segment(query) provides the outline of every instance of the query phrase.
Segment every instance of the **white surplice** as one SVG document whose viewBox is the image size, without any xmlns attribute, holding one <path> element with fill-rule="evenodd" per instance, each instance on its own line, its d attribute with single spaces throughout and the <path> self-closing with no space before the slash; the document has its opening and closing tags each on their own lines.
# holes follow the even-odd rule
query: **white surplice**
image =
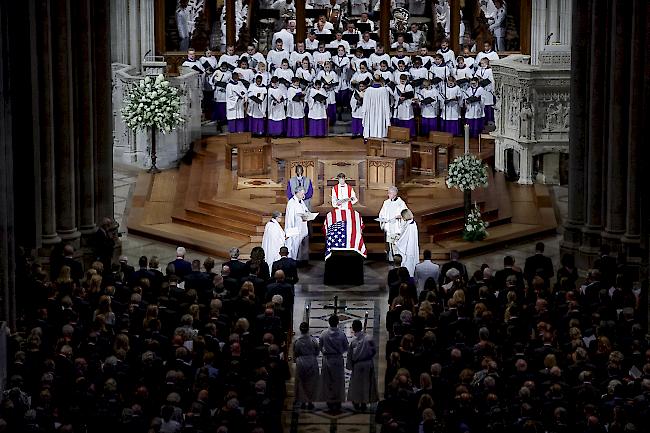
<svg viewBox="0 0 650 433">
<path fill-rule="evenodd" d="M 245 118 L 245 114 L 244 103 L 247 98 L 247 88 L 239 81 L 235 83 L 232 80 L 226 87 L 226 112 L 228 120 L 242 119 Z"/>
<path fill-rule="evenodd" d="M 364 138 L 385 138 L 390 124 L 391 112 L 389 92 L 389 88 L 381 86 L 377 87 L 374 85 L 365 90 L 362 107 L 364 115 L 362 123 L 364 128 Z"/>
<path fill-rule="evenodd" d="M 298 199 L 295 195 L 288 201 L 285 214 L 285 233 L 291 228 L 295 227 L 299 229 L 299 235 L 290 237 L 286 241 L 286 245 L 289 250 L 289 257 L 299 261 L 299 257 L 308 257 L 308 241 L 303 243 L 303 240 L 308 239 L 308 226 L 306 221 L 303 221 L 300 215 L 309 213 L 309 211 L 302 200 Z M 306 246 L 307 251 L 304 250 Z"/>
<path fill-rule="evenodd" d="M 394 200 L 388 199 L 385 200 L 379 213 L 379 218 L 383 220 L 387 220 L 389 221 L 380 223 L 380 226 L 386 235 L 386 239 L 388 243 L 393 243 L 395 238 L 401 231 L 401 226 L 402 220 L 395 217 L 400 216 L 402 211 L 407 208 L 406 204 L 400 197 L 396 197 Z"/>
<path fill-rule="evenodd" d="M 399 253 L 402 257 L 402 266 L 407 268 L 412 277 L 414 274 L 416 264 L 419 263 L 419 238 L 417 224 L 413 219 L 403 224 L 400 237 L 395 243 L 396 253 Z"/>
<path fill-rule="evenodd" d="M 272 218 L 269 222 L 266 223 L 262 241 L 262 245 L 265 255 L 265 260 L 271 270 L 273 262 L 274 262 L 280 259 L 279 249 L 283 246 L 285 246 L 285 233 L 281 225 L 276 219 Z"/>
</svg>

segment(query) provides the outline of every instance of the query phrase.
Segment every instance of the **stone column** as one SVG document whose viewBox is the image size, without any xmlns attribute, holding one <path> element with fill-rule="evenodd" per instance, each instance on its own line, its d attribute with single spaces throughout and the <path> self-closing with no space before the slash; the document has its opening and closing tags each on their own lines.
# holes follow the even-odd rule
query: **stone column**
<svg viewBox="0 0 650 433">
<path fill-rule="evenodd" d="M 55 181 L 54 138 L 52 89 L 52 64 L 48 61 L 39 61 L 36 66 L 38 71 L 39 118 L 40 122 L 41 184 L 41 241 L 44 246 L 56 244 L 61 240 L 56 232 Z M 36 48 L 40 58 L 50 59 L 52 54 L 51 43 L 50 0 L 38 0 L 35 5 L 36 20 L 38 24 L 36 28 Z"/>
<path fill-rule="evenodd" d="M 129 50 L 129 60 L 127 63 L 139 68 L 141 63 L 140 43 L 139 39 L 142 35 L 140 27 L 140 22 L 139 18 L 140 10 L 140 0 L 128 0 L 128 34 L 125 36 L 128 38 Z"/>
<path fill-rule="evenodd" d="M 631 42 L 631 53 L 638 53 L 631 60 L 629 83 L 629 112 L 627 174 L 627 210 L 626 231 L 622 241 L 629 257 L 634 256 L 639 256 L 633 249 L 640 244 L 640 215 L 641 211 L 639 182 L 641 178 L 638 161 L 641 157 L 641 147 L 645 119 L 644 114 L 644 95 L 634 83 L 644 83 L 643 68 L 643 59 L 640 55 L 646 48 L 644 40 L 646 25 L 646 0 L 633 0 L 633 15 Z"/>
<path fill-rule="evenodd" d="M 110 0 L 112 8 L 111 21 L 111 36 L 112 62 L 127 64 L 129 63 L 129 43 L 128 39 L 129 34 L 128 7 L 128 0 Z"/>
<path fill-rule="evenodd" d="M 610 93 L 608 113 L 609 121 L 608 126 L 607 183 L 606 190 L 607 196 L 605 210 L 605 229 L 603 233 L 603 241 L 609 243 L 616 249 L 626 228 L 627 176 L 627 131 L 628 127 L 629 71 L 630 59 L 629 50 L 630 28 L 630 6 L 628 0 L 614 0 L 611 18 L 611 36 L 610 45 L 611 55 L 609 59 L 609 89 Z"/>
<path fill-rule="evenodd" d="M 533 184 L 532 173 L 532 156 L 529 149 L 528 145 L 524 144 L 519 151 L 519 177 L 518 184 Z"/>
<path fill-rule="evenodd" d="M 380 24 L 379 22 L 380 30 L 380 43 L 384 45 L 386 53 L 390 52 L 390 29 L 391 7 L 391 0 L 380 0 Z"/>
<path fill-rule="evenodd" d="M 460 53 L 459 35 L 460 29 L 460 4 L 459 0 L 449 0 L 450 14 L 450 48 L 456 53 Z"/>
<path fill-rule="evenodd" d="M 226 42 L 227 46 L 236 46 L 236 31 L 235 0 L 224 0 L 224 7 L 226 7 Z"/>
<path fill-rule="evenodd" d="M 140 51 L 142 59 L 146 55 L 155 55 L 155 47 L 154 38 L 155 34 L 154 29 L 154 20 L 155 16 L 154 7 L 154 0 L 140 0 L 140 31 L 139 35 L 140 43 Z"/>
<path fill-rule="evenodd" d="M 560 25 L 559 8 L 559 4 L 560 0 L 547 0 L 548 7 L 547 11 L 548 15 L 547 35 L 552 33 L 551 38 L 550 36 L 549 44 L 552 44 L 556 42 L 560 42 Z"/>
<path fill-rule="evenodd" d="M 547 26 L 546 28 L 547 16 L 547 12 L 546 1 L 538 1 L 532 3 L 531 24 L 531 65 L 539 65 L 539 60 L 538 56 L 540 51 L 542 51 L 546 42 Z"/>
<path fill-rule="evenodd" d="M 569 202 L 568 216 L 565 226 L 562 248 L 571 252 L 575 252 L 581 242 L 581 227 L 584 222 L 584 202 L 586 149 L 585 144 L 587 136 L 587 118 L 586 107 L 583 101 L 587 101 L 587 90 L 590 84 L 589 75 L 590 56 L 589 51 L 590 45 L 588 40 L 583 36 L 591 33 L 590 28 L 591 8 L 590 1 L 586 6 L 580 0 L 573 0 L 573 9 L 583 5 L 583 13 L 573 15 L 572 32 L 574 42 L 571 48 L 571 101 L 577 101 L 571 106 L 569 142 L 570 150 L 569 173 L 569 186 L 568 190 Z"/>
<path fill-rule="evenodd" d="M 52 3 L 52 51 L 57 67 L 53 69 L 54 90 L 53 95 L 54 108 L 53 115 L 55 127 L 54 133 L 56 172 L 55 176 L 56 188 L 56 220 L 57 232 L 63 241 L 73 241 L 79 238 L 80 234 L 77 230 L 75 182 L 75 153 L 73 131 L 73 113 L 72 64 L 71 31 L 71 24 L 70 0 L 57 0 Z"/>
<path fill-rule="evenodd" d="M 591 22 L 592 29 L 603 29 L 603 32 L 592 32 L 590 47 L 591 58 L 602 60 L 597 62 L 591 62 L 590 69 L 591 85 L 589 91 L 589 127 L 587 169 L 586 205 L 585 226 L 583 230 L 583 241 L 580 251 L 588 255 L 595 255 L 599 251 L 602 223 L 603 172 L 605 155 L 604 151 L 605 145 L 606 121 L 604 105 L 607 94 L 607 70 L 602 65 L 607 63 L 608 49 L 607 44 L 603 42 L 602 35 L 609 33 L 605 30 L 609 24 L 607 18 L 607 0 L 596 0 L 592 2 L 593 6 Z"/>
<path fill-rule="evenodd" d="M 571 0 L 560 0 L 559 17 L 560 22 L 559 37 L 561 44 L 566 45 L 571 45 L 571 31 L 572 13 L 572 9 Z"/>
</svg>

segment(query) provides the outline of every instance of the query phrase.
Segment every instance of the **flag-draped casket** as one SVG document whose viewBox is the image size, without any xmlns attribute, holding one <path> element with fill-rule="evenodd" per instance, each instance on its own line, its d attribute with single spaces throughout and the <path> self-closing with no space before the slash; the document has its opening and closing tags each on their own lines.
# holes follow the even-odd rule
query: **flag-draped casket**
<svg viewBox="0 0 650 433">
<path fill-rule="evenodd" d="M 355 251 L 364 257 L 367 255 L 362 233 L 364 227 L 361 215 L 356 211 L 352 209 L 334 209 L 326 215 L 323 228 L 326 239 L 325 261 L 329 258 L 333 251 L 339 251 L 343 250 L 350 251 Z"/>
</svg>

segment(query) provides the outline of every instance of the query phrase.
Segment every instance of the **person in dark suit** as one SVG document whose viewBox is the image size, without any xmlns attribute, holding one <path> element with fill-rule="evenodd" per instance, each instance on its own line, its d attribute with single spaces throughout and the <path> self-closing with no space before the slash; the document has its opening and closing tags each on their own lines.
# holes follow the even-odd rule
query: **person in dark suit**
<svg viewBox="0 0 650 433">
<path fill-rule="evenodd" d="M 230 255 L 230 260 L 222 264 L 222 266 L 229 266 L 230 270 L 230 275 L 231 277 L 239 280 L 247 275 L 246 272 L 246 264 L 240 261 L 239 258 L 240 252 L 238 248 L 231 248 L 229 253 Z"/>
<path fill-rule="evenodd" d="M 128 257 L 124 255 L 123 255 L 119 257 L 119 261 L 120 269 L 122 273 L 124 276 L 124 280 L 125 282 L 130 281 L 131 276 L 135 272 L 135 268 L 132 266 L 128 264 Z"/>
<path fill-rule="evenodd" d="M 604 286 L 608 289 L 613 286 L 616 280 L 617 270 L 617 262 L 615 258 L 609 255 L 610 253 L 610 246 L 604 243 L 600 248 L 600 257 L 595 260 L 593 267 L 601 272 L 601 280 Z"/>
<path fill-rule="evenodd" d="M 494 288 L 497 290 L 503 290 L 505 287 L 505 283 L 508 276 L 513 275 L 517 276 L 517 282 L 516 286 L 517 290 L 524 290 L 524 278 L 523 273 L 519 270 L 514 268 L 515 262 L 514 257 L 507 255 L 503 258 L 504 268 L 496 272 L 494 276 Z"/>
<path fill-rule="evenodd" d="M 138 261 L 139 269 L 133 272 L 128 280 L 130 287 L 134 287 L 138 285 L 141 279 L 145 278 L 149 279 L 151 285 L 153 279 L 155 278 L 154 274 L 148 269 L 148 264 L 149 262 L 147 256 L 141 256 Z"/>
<path fill-rule="evenodd" d="M 193 269 L 185 277 L 185 284 L 184 288 L 186 291 L 190 289 L 196 290 L 199 295 L 203 298 L 208 291 L 209 293 L 212 289 L 211 279 L 210 281 L 208 274 L 201 271 L 201 260 L 193 260 L 191 265 Z"/>
<path fill-rule="evenodd" d="M 168 264 L 174 265 L 174 274 L 182 279 L 193 269 L 190 262 L 184 259 L 187 250 L 183 247 L 178 247 L 176 251 L 176 259 Z"/>
<path fill-rule="evenodd" d="M 63 256 L 62 266 L 66 266 L 70 267 L 71 273 L 71 278 L 78 284 L 79 284 L 84 275 L 82 264 L 78 261 L 74 259 L 74 247 L 71 245 L 65 245 L 63 249 Z"/>
<path fill-rule="evenodd" d="M 394 267 L 389 270 L 387 277 L 387 286 L 390 287 L 399 281 L 399 277 L 398 272 L 402 265 L 402 258 L 401 254 L 394 254 L 393 259 Z M 390 302 L 393 300 L 389 300 L 389 304 Z"/>
<path fill-rule="evenodd" d="M 260 266 L 256 263 L 252 263 L 247 266 L 249 273 L 248 275 L 242 278 L 240 282 L 243 284 L 245 281 L 249 281 L 253 284 L 256 298 L 256 301 L 261 304 L 264 300 L 266 291 L 267 280 L 261 279 L 258 275 L 260 271 Z"/>
<path fill-rule="evenodd" d="M 103 219 L 101 224 L 95 233 L 92 242 L 93 250 L 93 254 L 96 260 L 103 262 L 105 272 L 110 272 L 112 259 L 116 241 L 116 233 L 114 221 L 110 218 L 107 217 Z"/>
<path fill-rule="evenodd" d="M 277 294 L 281 295 L 283 299 L 283 303 L 291 312 L 294 304 L 294 291 L 293 286 L 285 281 L 285 273 L 281 270 L 277 270 L 274 274 L 275 282 L 271 283 L 267 286 L 266 293 L 266 302 L 271 301 L 272 297 Z"/>
<path fill-rule="evenodd" d="M 223 288 L 227 293 L 229 298 L 233 298 L 237 296 L 241 287 L 238 279 L 232 277 L 230 268 L 228 265 L 224 265 L 221 270 L 221 274 L 223 282 Z"/>
<path fill-rule="evenodd" d="M 463 263 L 459 261 L 460 253 L 456 250 L 450 250 L 450 261 L 443 264 L 440 270 L 438 285 L 440 286 L 446 283 L 445 278 L 446 274 L 449 269 L 454 268 L 458 270 L 463 281 L 467 282 L 469 280 L 468 273 L 466 267 Z"/>
<path fill-rule="evenodd" d="M 289 252 L 287 247 L 280 247 L 280 254 L 281 258 L 272 264 L 272 274 L 275 275 L 276 271 L 281 270 L 284 272 L 285 278 L 285 282 L 294 285 L 298 283 L 297 262 L 293 259 L 288 256 Z"/>
<path fill-rule="evenodd" d="M 539 276 L 543 278 L 546 284 L 546 288 L 550 286 L 550 279 L 554 276 L 554 272 L 552 260 L 548 257 L 544 255 L 545 246 L 543 242 L 537 242 L 535 249 L 535 254 L 526 259 L 524 267 L 524 276 L 529 286 L 532 286 L 532 281 L 535 276 Z"/>
<path fill-rule="evenodd" d="M 150 281 L 150 286 L 153 292 L 157 294 L 165 278 L 164 274 L 158 269 L 160 264 L 158 256 L 152 256 L 149 261 L 149 270 L 153 277 Z"/>
</svg>

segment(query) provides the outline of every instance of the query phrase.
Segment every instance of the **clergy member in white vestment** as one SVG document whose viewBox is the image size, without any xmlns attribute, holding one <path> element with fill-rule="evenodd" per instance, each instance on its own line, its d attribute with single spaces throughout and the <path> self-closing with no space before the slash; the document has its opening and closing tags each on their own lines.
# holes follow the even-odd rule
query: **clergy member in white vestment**
<svg viewBox="0 0 650 433">
<path fill-rule="evenodd" d="M 278 211 L 274 211 L 269 222 L 266 223 L 262 241 L 262 245 L 265 255 L 265 260 L 271 269 L 274 262 L 280 259 L 280 254 L 279 252 L 281 247 L 285 246 L 286 237 L 283 229 L 280 223 L 280 219 L 282 214 Z"/>
<path fill-rule="evenodd" d="M 332 206 L 336 209 L 352 209 L 352 205 L 358 202 L 355 191 L 350 185 L 346 184 L 346 178 L 344 173 L 337 174 L 338 184 L 332 187 L 331 196 L 331 200 Z"/>
<path fill-rule="evenodd" d="M 412 213 L 409 209 L 404 209 L 401 214 L 403 220 L 401 229 L 401 233 L 397 241 L 395 242 L 396 252 L 402 256 L 402 266 L 407 268 L 412 277 L 414 274 L 416 264 L 419 263 L 419 240 L 418 229 Z"/>
<path fill-rule="evenodd" d="M 300 331 L 300 336 L 294 342 L 294 358 L 296 363 L 295 380 L 295 401 L 301 403 L 301 408 L 310 410 L 314 409 L 313 401 L 319 401 L 320 379 L 320 374 L 318 362 L 318 356 L 320 351 L 317 339 L 311 336 L 309 332 L 309 326 L 307 322 L 302 322 L 299 327 Z"/>
<path fill-rule="evenodd" d="M 226 114 L 228 122 L 228 129 L 229 133 L 238 132 L 245 132 L 246 130 L 245 115 L 246 117 L 245 103 L 248 99 L 246 87 L 239 80 L 238 74 L 234 72 L 232 74 L 231 80 L 226 87 Z"/>
<path fill-rule="evenodd" d="M 347 400 L 353 402 L 355 410 L 365 411 L 367 408 L 367 403 L 373 403 L 378 401 L 378 389 L 374 363 L 374 359 L 377 352 L 377 348 L 374 342 L 363 330 L 363 326 L 361 321 L 357 319 L 353 321 L 352 326 L 354 337 L 349 345 L 347 357 L 348 368 L 351 372 Z"/>
<path fill-rule="evenodd" d="M 322 377 L 322 401 L 326 401 L 329 409 L 333 411 L 340 411 L 341 407 L 341 403 L 345 397 L 345 366 L 343 355 L 348 349 L 349 344 L 346 336 L 344 332 L 338 328 L 339 320 L 338 315 L 332 315 L 328 320 L 330 327 L 322 332 L 319 341 L 319 346 L 323 356 L 321 373 Z"/>
<path fill-rule="evenodd" d="M 403 210 L 408 208 L 401 198 L 397 196 L 399 190 L 394 186 L 388 187 L 388 198 L 385 200 L 379 213 L 379 218 L 387 222 L 380 222 L 380 226 L 385 233 L 386 237 L 387 251 L 388 261 L 393 261 L 393 256 L 395 248 L 394 244 L 400 233 L 402 220 L 401 219 L 401 214 Z"/>
<path fill-rule="evenodd" d="M 391 113 L 389 89 L 381 84 L 381 75 L 375 72 L 373 84 L 365 91 L 364 95 L 362 108 L 363 112 L 363 133 L 364 139 L 370 138 L 385 138 L 390 124 Z"/>
<path fill-rule="evenodd" d="M 303 201 L 305 197 L 305 190 L 302 186 L 295 189 L 294 196 L 288 201 L 285 214 L 285 234 L 294 227 L 299 229 L 298 235 L 288 237 L 286 243 L 289 250 L 289 257 L 298 261 L 307 261 L 309 256 L 308 227 L 306 219 L 303 215 L 310 213 Z"/>
</svg>

